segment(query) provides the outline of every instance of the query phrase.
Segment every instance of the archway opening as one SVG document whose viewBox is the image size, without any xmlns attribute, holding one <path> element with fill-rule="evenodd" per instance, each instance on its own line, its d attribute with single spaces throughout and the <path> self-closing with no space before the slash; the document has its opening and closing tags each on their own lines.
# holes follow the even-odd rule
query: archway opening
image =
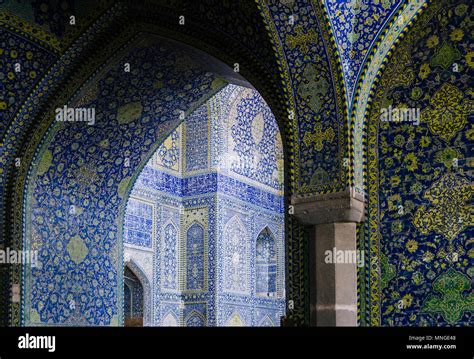
<svg viewBox="0 0 474 359">
<path fill-rule="evenodd" d="M 240 193 L 248 199 L 248 204 L 261 207 L 268 212 L 275 211 L 275 217 L 270 227 L 275 236 L 283 240 L 283 146 L 273 114 L 258 93 L 235 72 L 207 54 L 183 44 L 149 34 L 140 33 L 97 72 L 89 80 L 68 102 L 68 108 L 94 108 L 94 121 L 54 121 L 36 152 L 26 186 L 24 247 L 38 249 L 40 266 L 25 268 L 22 273 L 22 325 L 123 325 L 124 294 L 123 237 L 134 238 L 127 249 L 137 253 L 132 262 L 137 264 L 144 289 L 143 325 L 184 323 L 187 317 L 189 324 L 222 325 L 227 322 L 216 318 L 213 309 L 218 301 L 228 304 L 232 314 L 246 294 L 253 295 L 252 265 L 245 267 L 250 273 L 245 278 L 245 292 L 234 291 L 219 298 L 210 297 L 221 269 L 211 265 L 220 248 L 211 241 L 221 233 L 209 232 L 209 226 L 216 225 L 220 212 L 231 218 L 237 216 L 247 229 L 246 255 L 254 250 L 257 231 L 270 224 L 253 222 L 244 218 L 250 212 L 249 207 L 237 206 L 220 211 L 227 196 Z M 178 191 L 166 202 L 168 217 L 158 219 L 166 225 L 168 247 L 149 248 L 158 234 L 154 223 L 147 220 L 150 215 L 155 219 L 159 212 L 149 201 L 148 194 L 138 200 L 130 195 L 133 184 L 143 180 L 150 184 L 158 184 L 161 191 Z M 207 292 L 210 301 L 198 302 L 196 307 L 179 302 L 176 313 L 163 299 L 161 307 L 157 307 L 152 289 L 157 286 L 156 268 L 164 268 L 157 279 L 169 299 L 184 288 L 184 295 L 197 296 Z M 284 313 L 284 270 L 282 264 L 278 300 L 272 313 L 275 324 Z M 158 176 L 146 177 L 153 165 L 164 169 Z M 141 221 L 139 228 L 123 227 L 130 218 Z M 242 323 L 253 326 L 256 320 L 242 314 Z M 71 274 L 57 277 L 55 281 L 42 280 L 58 272 Z M 198 119 L 200 115 L 208 116 L 209 122 L 202 128 Z M 250 264 L 255 260 L 237 253 L 233 264 L 246 257 Z M 221 128 L 214 125 L 226 123 L 225 131 L 229 136 L 220 136 Z M 185 143 L 184 153 L 177 152 L 176 143 Z M 152 255 L 150 260 L 140 260 L 156 249 L 159 257 Z M 283 261 L 284 245 L 280 244 L 278 257 Z M 182 254 L 186 254 L 190 264 L 183 266 Z M 132 65 L 130 72 L 124 71 L 123 63 Z M 150 166 L 143 167 L 155 152 Z M 228 83 L 245 83 L 245 88 Z M 132 212 L 124 214 L 127 203 Z M 232 119 L 226 122 L 217 121 L 218 118 Z"/>
<path fill-rule="evenodd" d="M 152 304 L 148 309 L 152 318 L 150 326 L 278 326 L 285 313 L 283 152 L 281 136 L 275 119 L 269 107 L 255 89 L 232 85 L 227 85 L 194 111 L 184 118 L 182 123 L 164 140 L 139 174 L 129 197 L 123 227 L 124 255 L 141 266 L 152 283 Z"/>
</svg>

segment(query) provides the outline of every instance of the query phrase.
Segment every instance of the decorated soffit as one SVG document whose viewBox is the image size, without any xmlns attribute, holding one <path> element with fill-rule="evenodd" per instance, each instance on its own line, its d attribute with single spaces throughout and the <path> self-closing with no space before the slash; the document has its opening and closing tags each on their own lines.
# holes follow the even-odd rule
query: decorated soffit
<svg viewBox="0 0 474 359">
<path fill-rule="evenodd" d="M 287 89 L 289 104 L 288 108 L 291 127 L 287 150 L 296 160 L 291 164 L 295 167 L 289 171 L 294 196 L 303 197 L 343 190 L 346 185 L 347 170 L 344 166 L 345 160 L 347 115 L 346 111 L 343 79 L 337 70 L 339 58 L 336 51 L 329 46 L 330 40 L 328 27 L 324 19 L 324 5 L 317 1 L 298 0 L 292 1 L 260 0 L 259 5 L 274 45 L 276 54 L 280 60 L 283 83 Z"/>
</svg>

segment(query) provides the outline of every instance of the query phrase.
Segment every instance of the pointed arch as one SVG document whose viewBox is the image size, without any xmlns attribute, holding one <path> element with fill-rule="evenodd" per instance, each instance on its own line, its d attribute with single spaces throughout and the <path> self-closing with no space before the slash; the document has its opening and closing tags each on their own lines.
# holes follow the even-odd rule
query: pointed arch
<svg viewBox="0 0 474 359">
<path fill-rule="evenodd" d="M 255 259 L 256 281 L 256 295 L 264 297 L 275 297 L 277 293 L 277 247 L 275 237 L 267 225 L 258 235 L 255 244 Z"/>
<path fill-rule="evenodd" d="M 179 322 L 177 317 L 174 312 L 170 311 L 163 317 L 162 324 L 162 326 L 167 327 L 175 327 L 179 326 Z"/>
<path fill-rule="evenodd" d="M 148 326 L 152 325 L 152 294 L 150 281 L 148 277 L 140 265 L 132 257 L 125 263 L 125 267 L 127 267 L 139 280 L 143 288 L 143 325 Z"/>
<path fill-rule="evenodd" d="M 185 326 L 188 327 L 202 327 L 206 326 L 206 319 L 204 315 L 196 310 L 193 309 L 186 317 L 185 320 Z"/>
<path fill-rule="evenodd" d="M 274 327 L 275 325 L 275 324 L 271 318 L 267 315 L 265 315 L 265 317 L 259 322 L 258 326 L 261 327 Z"/>
<path fill-rule="evenodd" d="M 245 326 L 245 323 L 238 312 L 234 312 L 227 321 L 225 325 L 225 326 L 234 327 L 241 327 Z"/>
<path fill-rule="evenodd" d="M 16 133 L 16 129 L 21 130 L 21 136 L 4 136 L 9 143 L 3 147 L 8 149 L 8 164 L 14 159 L 13 150 L 29 147 L 27 151 L 19 151 L 22 164 L 30 164 L 36 153 L 37 149 L 50 124 L 54 122 L 49 113 L 61 104 L 69 103 L 74 95 L 80 102 L 86 99 L 83 93 L 89 95 L 89 85 L 95 81 L 95 74 L 106 74 L 109 68 L 105 63 L 107 59 L 115 59 L 114 54 L 124 47 L 124 39 L 130 40 L 134 33 L 140 29 L 170 37 L 177 41 L 185 42 L 207 51 L 224 60 L 231 66 L 235 57 L 249 59 L 241 63 L 242 73 L 249 76 L 255 86 L 265 93 L 279 114 L 281 125 L 286 117 L 285 107 L 283 106 L 284 94 L 277 76 L 279 72 L 273 55 L 271 44 L 263 31 L 257 31 L 251 36 L 247 36 L 240 41 L 234 36 L 220 35 L 222 31 L 193 29 L 178 31 L 162 22 L 154 20 L 166 15 L 149 5 L 145 10 L 136 4 L 130 4 L 133 8 L 133 19 L 123 13 L 124 8 L 120 6 L 118 10 L 104 12 L 104 17 L 95 23 L 80 40 L 64 53 L 64 57 L 54 65 L 41 82 L 31 93 L 25 106 L 29 111 L 20 111 L 14 123 L 19 123 L 18 127 L 9 126 L 9 133 Z M 143 140 L 133 142 L 130 148 L 140 145 L 141 149 L 133 156 L 130 168 L 123 171 L 115 171 L 118 165 L 114 165 L 114 171 L 110 171 L 102 166 L 103 157 L 99 156 L 92 161 L 86 157 L 86 165 L 77 176 L 83 187 L 95 181 L 86 178 L 96 178 L 96 170 L 103 174 L 104 183 L 109 183 L 109 188 L 104 187 L 103 198 L 112 199 L 104 202 L 104 207 L 100 211 L 92 205 L 87 210 L 98 224 L 93 226 L 88 226 L 88 238 L 101 238 L 106 244 L 111 246 L 104 257 L 107 261 L 98 262 L 103 273 L 101 277 L 106 279 L 103 284 L 106 294 L 113 290 L 113 299 L 105 308 L 99 310 L 91 309 L 81 321 L 82 325 L 107 325 L 117 323 L 122 314 L 122 298 L 123 280 L 120 276 L 123 266 L 121 258 L 123 250 L 120 246 L 123 236 L 121 230 L 114 230 L 122 225 L 125 208 L 124 203 L 128 197 L 136 177 L 135 170 L 140 167 L 137 162 L 145 157 L 151 146 L 147 143 L 155 143 L 155 138 L 167 132 L 168 126 L 159 129 L 150 123 L 150 131 L 143 131 L 144 136 Z M 15 213 L 15 225 L 2 228 L 6 233 L 6 244 L 12 242 L 12 247 L 21 248 L 21 230 L 26 227 L 22 225 L 21 212 L 29 202 L 22 196 L 28 192 L 22 190 L 28 177 L 29 165 L 22 165 L 21 172 L 9 171 L 12 167 L 5 162 L 0 164 L 4 170 L 0 179 L 1 183 L 12 183 L 0 198 L 8 199 L 7 207 L 13 210 L 5 210 L 4 213 Z M 22 296 L 24 312 L 28 313 L 35 308 L 40 298 L 29 294 L 39 285 L 32 277 L 28 270 L 25 274 L 25 278 L 21 279 L 21 271 L 16 269 L 6 278 L 5 283 L 19 283 L 28 281 L 26 295 Z M 250 4 L 243 13 L 237 3 L 232 5 L 233 12 L 229 16 L 242 15 L 242 19 L 258 25 L 259 30 L 263 30 L 263 24 L 255 4 Z M 0 297 L 13 306 L 11 323 L 19 323 L 22 311 L 18 310 L 19 303 L 10 303 L 10 294 Z M 211 45 L 223 38 L 236 39 L 229 42 L 226 50 L 218 49 Z M 124 114 L 132 112 L 133 116 L 140 112 L 138 106 L 125 104 Z M 49 152 L 47 152 L 41 170 L 50 168 L 52 174 L 56 163 L 48 164 Z M 121 127 L 136 127 L 129 120 L 121 118 Z M 109 150 L 120 149 L 118 160 L 123 159 L 123 152 L 120 145 L 112 145 Z M 54 316 L 48 321 L 53 324 L 62 323 L 64 318 Z M 132 41 L 140 48 L 146 48 L 148 41 Z M 260 70 L 254 72 L 255 67 L 254 63 L 267 65 L 274 62 L 275 66 L 259 66 Z M 75 78 L 69 82 L 75 85 L 68 88 L 62 83 L 71 77 Z M 88 136 L 91 147 L 100 136 Z M 51 314 L 45 308 L 38 323 Z M 108 34 L 112 28 L 117 35 L 113 42 Z M 119 141 L 123 138 L 109 134 L 107 138 Z M 92 58 L 88 56 L 99 49 L 104 50 Z M 83 275 L 86 271 L 79 272 L 77 281 L 83 280 Z M 63 292 L 60 299 L 63 303 L 68 293 Z M 248 51 L 247 44 L 251 45 L 257 52 Z M 113 154 L 110 161 L 103 161 L 112 165 L 115 159 Z M 192 9 L 200 10 L 202 6 L 195 4 Z M 72 227 L 69 221 L 65 226 L 65 231 Z M 42 240 L 46 238 L 40 238 L 39 246 L 46 246 Z M 58 89 L 62 89 L 59 98 L 55 95 Z M 48 111 L 36 111 L 46 106 Z M 114 274 L 114 278 L 106 278 L 109 273 Z M 212 41 L 204 40 L 211 34 Z M 121 24 L 120 29 L 114 28 L 117 23 Z M 109 144 L 105 141 L 100 144 L 105 147 Z M 113 172 L 114 178 L 105 178 Z M 265 41 L 255 41 L 256 36 Z M 76 162 L 64 161 L 62 165 Z M 133 96 L 142 99 L 136 92 Z M 90 304 L 97 299 L 91 297 Z M 96 161 L 100 170 L 94 167 Z M 78 216 L 77 221 L 82 221 L 82 217 Z M 238 31 L 232 28 L 231 34 Z M 40 93 L 44 95 L 39 97 L 35 93 Z M 37 112 L 32 114 L 31 107 Z M 200 11 L 195 14 L 200 18 Z M 120 19 L 128 19 L 124 23 Z M 25 245 L 29 244 L 30 236 Z M 90 54 L 84 57 L 80 54 Z M 218 24 L 211 24 L 219 28 Z M 64 58 L 68 62 L 64 65 Z M 215 91 L 216 82 L 213 85 Z M 109 101 L 103 101 L 108 105 Z M 77 51 L 84 49 L 88 51 Z"/>
</svg>

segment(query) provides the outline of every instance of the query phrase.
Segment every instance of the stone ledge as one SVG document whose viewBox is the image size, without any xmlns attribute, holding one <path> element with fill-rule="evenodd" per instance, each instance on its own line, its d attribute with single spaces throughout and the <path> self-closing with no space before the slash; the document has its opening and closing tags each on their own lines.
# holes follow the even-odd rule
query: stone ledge
<svg viewBox="0 0 474 359">
<path fill-rule="evenodd" d="M 303 225 L 313 225 L 346 222 L 354 222 L 358 223 L 364 221 L 364 195 L 356 192 L 353 188 L 339 192 L 313 196 L 304 198 L 292 197 L 291 202 L 293 209 L 293 214 Z"/>
</svg>

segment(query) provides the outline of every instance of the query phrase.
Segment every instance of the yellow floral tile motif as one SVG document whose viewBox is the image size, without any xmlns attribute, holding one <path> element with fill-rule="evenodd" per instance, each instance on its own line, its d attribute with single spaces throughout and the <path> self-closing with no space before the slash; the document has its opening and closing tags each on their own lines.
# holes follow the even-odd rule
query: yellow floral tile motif
<svg viewBox="0 0 474 359">
<path fill-rule="evenodd" d="M 52 164 L 53 155 L 52 155 L 51 151 L 47 150 L 44 154 L 38 166 L 38 174 L 41 175 L 45 174 L 51 166 Z"/>
<path fill-rule="evenodd" d="M 117 113 L 117 117 L 119 124 L 127 124 L 132 122 L 140 118 L 142 113 L 142 106 L 140 102 L 132 102 L 122 106 L 119 108 Z"/>
<path fill-rule="evenodd" d="M 422 121 L 426 121 L 431 132 L 446 141 L 451 140 L 459 131 L 463 129 L 467 122 L 467 116 L 472 108 L 470 102 L 464 100 L 463 92 L 453 85 L 448 83 L 444 83 L 430 100 L 430 107 L 421 112 Z"/>
<path fill-rule="evenodd" d="M 474 311 L 474 295 L 472 292 L 466 295 L 462 293 L 466 291 L 470 288 L 470 278 L 464 274 L 451 268 L 436 279 L 433 286 L 434 290 L 440 294 L 440 296 L 430 295 L 425 302 L 423 306 L 422 311 L 426 313 L 436 313 L 441 315 L 448 323 L 453 324 L 460 320 L 464 312 L 470 311 Z"/>
<path fill-rule="evenodd" d="M 99 176 L 97 173 L 97 169 L 93 163 L 85 163 L 80 166 L 74 173 L 74 181 L 79 187 L 82 192 L 86 190 L 93 184 L 97 184 L 99 181 Z"/>
<path fill-rule="evenodd" d="M 12 13 L 7 11 L 3 11 L 0 14 L 0 24 L 2 27 L 6 27 L 14 29 L 17 32 L 24 34 L 25 36 L 33 38 L 35 40 L 45 44 L 53 49 L 54 51 L 59 52 L 61 51 L 62 47 L 61 41 L 54 35 L 50 32 L 46 30 L 42 27 L 30 22 L 26 21 Z"/>
<path fill-rule="evenodd" d="M 434 66 L 440 66 L 445 69 L 448 69 L 454 61 L 459 60 L 461 56 L 459 52 L 455 49 L 445 42 L 438 50 L 435 55 L 431 59 L 431 64 Z"/>
<path fill-rule="evenodd" d="M 37 324 L 41 323 L 41 319 L 38 313 L 35 309 L 32 309 L 30 312 L 30 322 L 33 324 Z"/>
<path fill-rule="evenodd" d="M 236 313 L 234 313 L 230 319 L 228 321 L 226 326 L 233 327 L 240 327 L 245 325 L 240 316 Z"/>
<path fill-rule="evenodd" d="M 408 251 L 412 253 L 416 251 L 418 248 L 418 243 L 414 240 L 410 240 L 406 243 L 406 247 Z"/>
<path fill-rule="evenodd" d="M 408 48 L 402 47 L 399 56 L 399 62 L 388 65 L 386 71 L 387 75 L 381 79 L 382 85 L 389 88 L 393 88 L 399 86 L 410 86 L 415 78 L 415 74 L 412 65 L 412 60 L 408 52 Z M 404 64 L 404 66 L 399 66 L 400 63 Z"/>
<path fill-rule="evenodd" d="M 88 249 L 83 240 L 77 235 L 72 238 L 67 246 L 67 249 L 68 253 L 73 261 L 77 264 L 81 263 L 84 260 L 88 253 Z"/>
<path fill-rule="evenodd" d="M 126 177 L 119 183 L 118 188 L 118 195 L 122 198 L 124 198 L 125 195 L 130 182 L 131 178 L 129 175 L 128 177 Z"/>
<path fill-rule="evenodd" d="M 318 69 L 314 64 L 307 64 L 304 69 L 302 78 L 303 80 L 298 87 L 297 91 L 299 95 L 315 113 L 318 113 L 321 109 L 323 107 L 324 99 L 329 89 L 330 85 L 326 79 L 320 76 Z"/>
<path fill-rule="evenodd" d="M 331 144 L 335 136 L 335 134 L 332 128 L 333 127 L 329 127 L 325 130 L 323 130 L 322 124 L 319 122 L 314 125 L 314 131 L 311 133 L 307 132 L 304 136 L 303 140 L 306 146 L 310 146 L 314 142 L 314 147 L 316 151 L 321 151 L 323 148 L 323 142 L 325 141 Z"/>
<path fill-rule="evenodd" d="M 418 230 L 424 235 L 434 232 L 443 235 L 447 240 L 452 241 L 468 226 L 472 223 L 471 219 L 469 206 L 465 203 L 471 198 L 472 192 L 472 186 L 467 179 L 451 172 L 449 172 L 438 181 L 434 183 L 430 189 L 424 194 L 424 198 L 431 201 L 432 207 L 420 206 L 416 212 L 413 219 L 413 223 Z"/>
<path fill-rule="evenodd" d="M 292 34 L 287 35 L 286 39 L 286 43 L 290 49 L 294 49 L 296 46 L 300 46 L 301 53 L 307 53 L 309 49 L 308 46 L 317 42 L 317 34 L 314 29 L 309 30 L 308 32 L 304 32 L 302 26 L 296 26 L 294 35 Z"/>
</svg>

